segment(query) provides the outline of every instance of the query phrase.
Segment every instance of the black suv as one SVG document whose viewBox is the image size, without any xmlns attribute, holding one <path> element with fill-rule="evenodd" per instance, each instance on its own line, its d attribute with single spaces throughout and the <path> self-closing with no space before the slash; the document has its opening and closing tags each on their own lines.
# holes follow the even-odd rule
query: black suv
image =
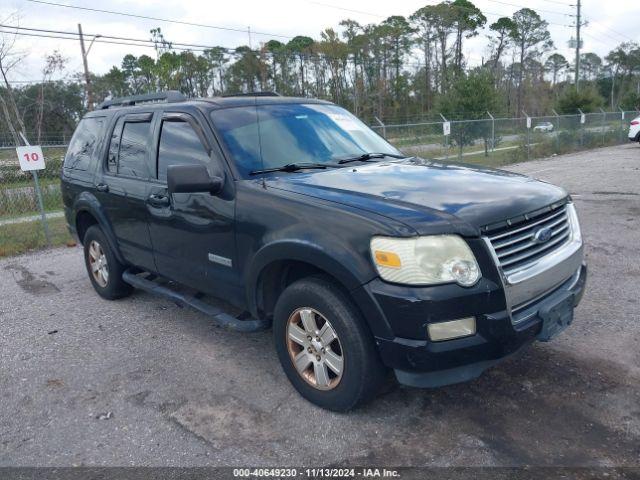
<svg viewBox="0 0 640 480">
<path fill-rule="evenodd" d="M 275 346 L 286 375 L 303 397 L 327 409 L 345 411 L 374 396 L 393 374 L 402 385 L 434 387 L 475 378 L 487 368 L 535 340 L 547 341 L 572 322 L 574 308 L 581 299 L 586 279 L 581 233 L 573 201 L 563 189 L 517 174 L 475 166 L 437 162 L 404 155 L 348 112 L 330 102 L 265 94 L 189 100 L 174 92 L 109 100 L 81 120 L 68 149 L 61 178 L 67 223 L 83 247 L 90 280 L 100 296 L 113 300 L 130 294 L 134 286 L 206 312 L 216 323 L 235 330 L 252 331 L 273 327 Z M 223 299 L 243 313 L 233 317 L 207 300 L 211 295 Z"/>
</svg>

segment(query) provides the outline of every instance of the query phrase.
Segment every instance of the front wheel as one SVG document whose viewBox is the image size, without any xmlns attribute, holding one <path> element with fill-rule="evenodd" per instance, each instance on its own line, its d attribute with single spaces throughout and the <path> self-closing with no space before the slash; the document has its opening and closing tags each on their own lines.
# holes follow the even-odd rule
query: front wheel
<svg viewBox="0 0 640 480">
<path fill-rule="evenodd" d="M 327 279 L 320 277 L 310 277 L 295 282 L 282 293 L 275 308 L 273 329 L 276 349 L 284 371 L 293 385 L 304 398 L 321 407 L 335 411 L 346 411 L 373 398 L 380 390 L 387 376 L 387 369 L 380 361 L 373 338 L 350 299 Z"/>
</svg>

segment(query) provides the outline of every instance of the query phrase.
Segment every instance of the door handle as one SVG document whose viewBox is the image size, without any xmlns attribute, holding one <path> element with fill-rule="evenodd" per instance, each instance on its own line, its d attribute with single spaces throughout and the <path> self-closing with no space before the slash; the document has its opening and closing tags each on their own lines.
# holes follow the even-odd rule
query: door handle
<svg viewBox="0 0 640 480">
<path fill-rule="evenodd" d="M 165 195 L 151 194 L 148 198 L 148 203 L 156 207 L 166 207 L 170 205 L 170 199 L 169 197 Z"/>
<path fill-rule="evenodd" d="M 109 190 L 109 189 L 108 185 L 100 183 L 95 186 L 96 190 L 100 192 L 108 192 Z"/>
</svg>

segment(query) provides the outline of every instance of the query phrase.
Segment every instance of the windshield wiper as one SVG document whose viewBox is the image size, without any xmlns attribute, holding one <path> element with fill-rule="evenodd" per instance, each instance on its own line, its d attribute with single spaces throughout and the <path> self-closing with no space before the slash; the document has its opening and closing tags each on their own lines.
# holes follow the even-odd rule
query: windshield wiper
<svg viewBox="0 0 640 480">
<path fill-rule="evenodd" d="M 405 155 L 401 155 L 397 154 L 387 153 L 368 152 L 357 156 L 342 159 L 338 160 L 338 164 L 344 164 L 359 161 L 367 161 L 373 159 L 378 159 L 388 157 L 400 159 L 407 158 Z"/>
<path fill-rule="evenodd" d="M 325 169 L 330 165 L 318 163 L 292 163 L 277 167 L 264 169 L 254 170 L 249 173 L 251 175 L 274 172 L 293 172 L 305 169 Z"/>
</svg>

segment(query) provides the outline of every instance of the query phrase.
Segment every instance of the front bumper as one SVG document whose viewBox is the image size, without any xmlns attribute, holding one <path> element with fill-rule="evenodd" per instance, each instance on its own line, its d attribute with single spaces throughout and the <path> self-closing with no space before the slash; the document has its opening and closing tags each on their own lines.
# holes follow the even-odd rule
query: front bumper
<svg viewBox="0 0 640 480">
<path fill-rule="evenodd" d="M 386 365 L 394 369 L 398 381 L 406 385 L 420 387 L 435 387 L 470 380 L 477 377 L 485 370 L 539 338 L 543 325 L 543 315 L 553 306 L 563 302 L 570 302 L 574 309 L 582 298 L 586 284 L 587 268 L 584 264 L 569 279 L 549 293 L 528 305 L 518 313 L 519 320 L 516 324 L 512 320 L 512 316 L 507 308 L 490 314 L 476 315 L 477 333 L 468 337 L 440 342 L 399 338 L 388 339 L 380 338 L 376 339 L 381 358 Z M 429 300 L 420 301 L 412 300 L 405 304 L 397 313 L 410 316 L 420 311 L 424 312 Z M 380 301 L 381 293 L 377 291 L 376 295 Z"/>
</svg>

